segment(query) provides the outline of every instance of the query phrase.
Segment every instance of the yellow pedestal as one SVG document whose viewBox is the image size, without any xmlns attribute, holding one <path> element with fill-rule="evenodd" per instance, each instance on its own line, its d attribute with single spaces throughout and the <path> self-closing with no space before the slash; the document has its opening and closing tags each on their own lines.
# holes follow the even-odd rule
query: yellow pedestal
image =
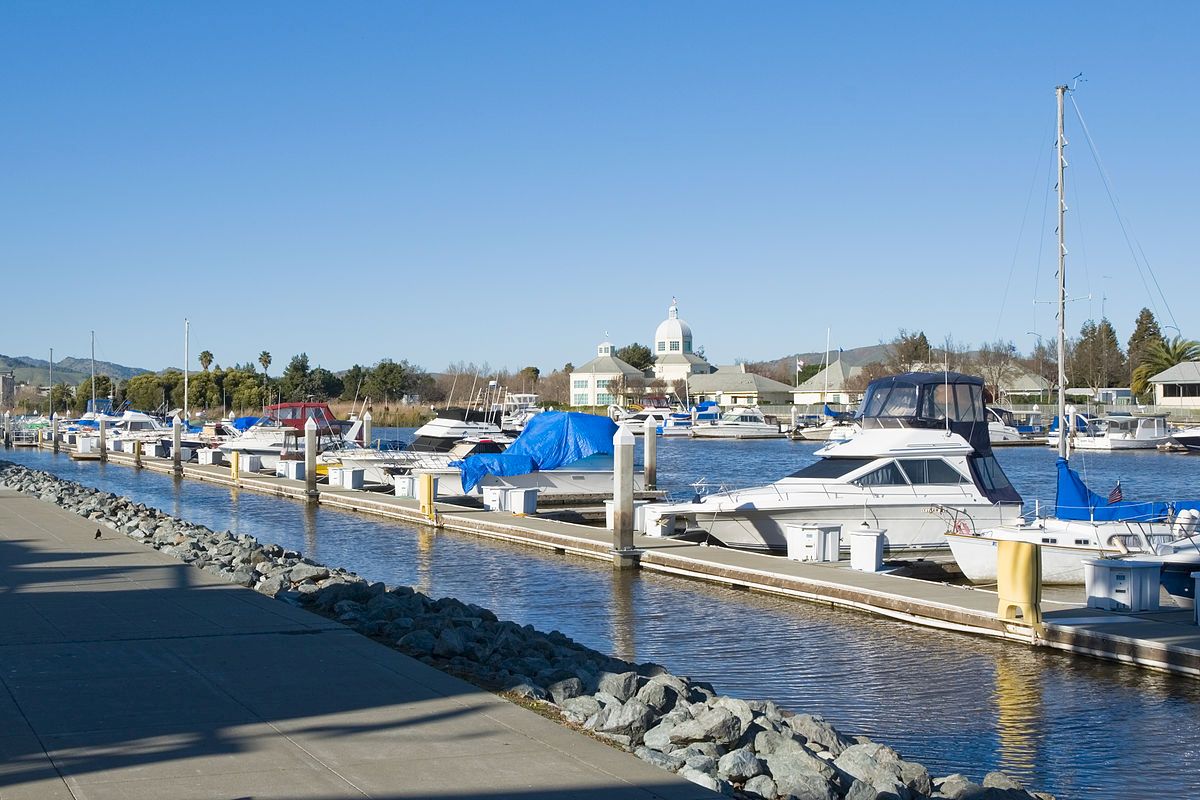
<svg viewBox="0 0 1200 800">
<path fill-rule="evenodd" d="M 1013 622 L 1035 627 L 1041 625 L 1040 603 L 1041 599 L 1041 559 L 1040 546 L 1034 543 L 1011 541 L 999 541 L 997 549 L 997 567 L 998 615 L 1004 622 Z"/>
</svg>

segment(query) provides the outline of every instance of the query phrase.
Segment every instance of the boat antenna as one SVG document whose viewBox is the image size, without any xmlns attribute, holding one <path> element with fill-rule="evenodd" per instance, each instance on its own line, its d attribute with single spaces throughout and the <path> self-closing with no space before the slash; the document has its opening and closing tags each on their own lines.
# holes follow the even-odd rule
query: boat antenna
<svg viewBox="0 0 1200 800">
<path fill-rule="evenodd" d="M 1056 142 L 1057 164 L 1058 223 L 1057 227 L 1058 249 L 1058 340 L 1057 344 L 1058 376 L 1059 458 L 1068 459 L 1068 439 L 1065 392 L 1066 376 L 1065 314 L 1066 296 L 1065 270 L 1067 253 L 1064 230 L 1066 208 L 1065 199 L 1065 172 L 1067 165 L 1065 156 L 1064 105 L 1065 95 L 1069 90 L 1066 85 L 1058 85 L 1056 89 L 1057 123 L 1057 137 Z"/>
<path fill-rule="evenodd" d="M 450 408 L 459 375 L 459 371 L 455 371 L 453 374 L 452 384 L 451 389 L 447 398 L 445 407 L 446 409 Z"/>
</svg>

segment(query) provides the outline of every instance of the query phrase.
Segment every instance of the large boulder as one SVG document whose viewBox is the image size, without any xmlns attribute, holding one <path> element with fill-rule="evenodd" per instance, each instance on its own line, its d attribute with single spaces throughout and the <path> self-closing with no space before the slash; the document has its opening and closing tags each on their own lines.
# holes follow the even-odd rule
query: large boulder
<svg viewBox="0 0 1200 800">
<path fill-rule="evenodd" d="M 835 757 L 855 743 L 852 739 L 843 735 L 821 717 L 807 714 L 799 714 L 786 719 L 786 724 L 797 734 L 803 737 L 806 742 L 810 743 L 810 749 L 823 749 L 828 751 Z M 814 748 L 814 744 L 821 747 Z"/>
<path fill-rule="evenodd" d="M 610 672 L 604 672 L 600 674 L 598 682 L 597 691 L 606 693 L 616 697 L 622 704 L 636 694 L 638 690 L 639 677 L 636 672 L 630 671 L 618 674 Z"/>
<path fill-rule="evenodd" d="M 908 782 L 919 782 L 921 776 L 910 770 L 907 776 L 901 766 L 901 760 L 896 752 L 887 746 L 872 742 L 852 745 L 844 750 L 834 761 L 834 765 L 845 774 L 872 787 L 880 794 L 893 794 L 900 800 L 909 800 L 913 795 Z M 932 792 L 932 785 L 927 772 L 924 772 L 925 788 L 919 793 L 927 795 Z"/>
<path fill-rule="evenodd" d="M 727 753 L 720 758 L 717 764 L 718 778 L 736 783 L 742 783 L 757 776 L 767 774 L 766 765 L 747 748 L 741 748 Z"/>
<path fill-rule="evenodd" d="M 685 746 L 694 742 L 706 741 L 721 744 L 726 744 L 736 741 L 741 733 L 740 720 L 727 709 L 719 707 L 705 710 L 693 719 L 681 723 L 670 732 L 670 740 L 674 745 Z"/>
<path fill-rule="evenodd" d="M 635 698 L 622 705 L 611 705 L 601 709 L 592 728 L 599 733 L 619 734 L 629 736 L 632 741 L 638 741 L 654 722 L 656 716 L 653 710 Z"/>
</svg>

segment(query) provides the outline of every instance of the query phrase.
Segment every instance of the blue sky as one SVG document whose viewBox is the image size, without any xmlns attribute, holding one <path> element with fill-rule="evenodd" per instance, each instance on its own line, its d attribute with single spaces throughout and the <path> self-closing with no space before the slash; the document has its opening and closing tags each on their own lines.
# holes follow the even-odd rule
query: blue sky
<svg viewBox="0 0 1200 800">
<path fill-rule="evenodd" d="M 588 359 L 606 330 L 617 344 L 649 342 L 673 295 L 711 360 L 758 359 L 823 348 L 828 326 L 836 348 L 878 343 L 907 327 L 973 344 L 1004 337 L 1024 350 L 1052 330 L 1053 271 L 1053 223 L 1046 217 L 1055 85 L 1085 73 L 1076 96 L 1135 236 L 1186 335 L 1198 338 L 1183 301 L 1195 293 L 1198 80 L 1195 3 L 572 3 L 75 3 L 7 2 L 0 11 L 0 266 L 16 302 L 5 303 L 0 353 L 87 355 L 89 330 L 96 330 L 98 358 L 153 368 L 181 364 L 183 316 L 191 318 L 193 354 L 209 348 L 221 364 L 252 360 L 266 348 L 280 365 L 300 350 L 330 369 L 400 357 L 437 371 L 458 360 L 547 369 Z M 1069 331 L 1105 311 L 1125 340 L 1142 305 L 1168 312 L 1130 256 L 1077 122 L 1070 116 L 1070 292 Z"/>
</svg>

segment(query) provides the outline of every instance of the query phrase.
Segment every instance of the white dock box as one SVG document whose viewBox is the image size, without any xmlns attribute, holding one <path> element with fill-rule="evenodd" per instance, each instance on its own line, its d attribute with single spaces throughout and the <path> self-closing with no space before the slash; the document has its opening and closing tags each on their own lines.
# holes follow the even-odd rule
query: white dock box
<svg viewBox="0 0 1200 800">
<path fill-rule="evenodd" d="M 1085 559 L 1084 563 L 1085 583 L 1088 608 L 1116 611 L 1132 612 L 1159 611 L 1160 575 L 1161 564 L 1152 562 L 1112 559 Z"/>
<path fill-rule="evenodd" d="M 76 449 L 79 454 L 89 454 L 96 451 L 97 440 L 92 437 L 85 437 L 81 436 L 77 438 Z"/>
<path fill-rule="evenodd" d="M 306 472 L 306 465 L 304 461 L 294 460 L 281 460 L 277 463 L 281 465 L 283 469 L 282 476 L 292 480 L 300 481 L 305 480 Z"/>
<path fill-rule="evenodd" d="M 328 484 L 331 486 L 342 486 L 342 468 L 330 466 L 327 470 L 327 474 Z"/>
<path fill-rule="evenodd" d="M 364 483 L 365 470 L 361 468 L 349 468 L 343 467 L 341 470 L 341 484 L 343 488 L 354 490 L 361 490 Z"/>
<path fill-rule="evenodd" d="M 803 524 L 803 525 L 785 525 L 785 538 L 787 545 L 787 559 L 808 562 L 835 562 L 839 560 L 841 525 Z"/>
<path fill-rule="evenodd" d="M 507 497 L 508 487 L 502 486 L 482 486 L 483 498 L 483 504 L 485 509 L 491 511 L 500 511 L 505 510 L 505 504 Z"/>
<path fill-rule="evenodd" d="M 634 532 L 645 532 L 645 527 L 644 508 L 651 503 L 647 500 L 636 500 L 633 502 L 634 524 Z M 615 522 L 615 500 L 604 500 L 605 514 L 605 525 L 608 530 L 613 530 Z"/>
<path fill-rule="evenodd" d="M 180 448 L 180 460 L 185 463 L 190 461 L 194 452 L 193 448 L 182 446 Z"/>
<path fill-rule="evenodd" d="M 505 496 L 505 508 L 513 514 L 526 515 L 535 514 L 537 510 L 538 488 L 509 488 Z"/>
<path fill-rule="evenodd" d="M 220 449 L 204 448 L 197 451 L 197 457 L 199 465 L 219 466 L 223 464 L 223 453 Z"/>
<path fill-rule="evenodd" d="M 645 525 L 645 535 L 652 537 L 668 537 L 674 535 L 676 522 L 676 515 L 664 509 L 670 506 L 663 504 L 655 504 L 651 503 L 642 509 L 643 521 Z"/>
<path fill-rule="evenodd" d="M 239 464 L 239 472 L 256 473 L 262 471 L 262 465 L 261 456 L 252 454 L 247 454 L 243 453 L 240 457 Z"/>
<path fill-rule="evenodd" d="M 882 569 L 883 561 L 884 530 L 861 527 L 851 531 L 851 567 L 856 570 L 867 572 L 878 572 Z"/>
<path fill-rule="evenodd" d="M 416 478 L 412 476 L 402 476 L 398 475 L 393 477 L 394 485 L 394 493 L 396 497 L 409 498 L 415 498 L 416 494 Z"/>
<path fill-rule="evenodd" d="M 145 443 L 143 447 L 143 455 L 159 458 L 164 458 L 167 454 L 167 446 L 158 441 Z"/>
</svg>

